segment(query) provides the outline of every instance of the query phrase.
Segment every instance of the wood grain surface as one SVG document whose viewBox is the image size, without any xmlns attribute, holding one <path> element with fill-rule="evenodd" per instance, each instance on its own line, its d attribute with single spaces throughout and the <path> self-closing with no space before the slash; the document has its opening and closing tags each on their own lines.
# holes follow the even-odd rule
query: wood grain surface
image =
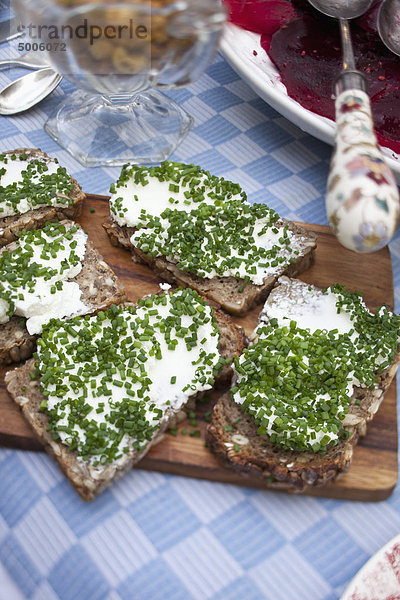
<svg viewBox="0 0 400 600">
<path fill-rule="evenodd" d="M 393 490 L 397 481 L 397 441 L 396 386 L 394 382 L 389 390 L 377 415 L 368 428 L 368 434 L 358 443 L 350 470 L 335 482 L 323 488 L 310 491 L 311 495 L 351 500 L 378 501 L 387 498 Z M 333 283 L 345 284 L 349 289 L 361 291 L 369 307 L 374 309 L 383 302 L 393 307 L 393 283 L 390 256 L 387 248 L 370 255 L 358 255 L 340 246 L 328 227 L 316 225 L 304 225 L 318 234 L 318 246 L 314 265 L 300 277 L 305 281 L 323 287 Z M 167 433 L 163 440 L 149 452 L 136 468 L 253 487 L 266 487 L 254 477 L 245 478 L 221 466 L 205 446 L 204 439 L 208 415 L 218 394 L 212 392 L 198 405 L 194 416 L 180 425 L 175 436 Z M 79 221 L 88 233 L 94 244 L 125 284 L 128 297 L 134 301 L 144 294 L 158 291 L 159 279 L 145 266 L 136 264 L 132 261 L 128 252 L 111 246 L 102 226 L 108 214 L 108 203 L 106 197 L 88 195 L 84 209 Z M 4 368 L 0 373 L 0 445 L 36 451 L 42 449 L 22 417 L 18 408 L 9 397 L 4 386 Z M 254 329 L 261 306 L 257 307 L 246 317 L 233 319 L 249 333 Z"/>
</svg>

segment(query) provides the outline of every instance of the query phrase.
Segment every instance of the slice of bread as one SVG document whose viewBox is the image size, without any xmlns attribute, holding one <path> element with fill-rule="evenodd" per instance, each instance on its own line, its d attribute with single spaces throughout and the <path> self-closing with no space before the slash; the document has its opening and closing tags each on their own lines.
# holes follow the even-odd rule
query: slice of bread
<svg viewBox="0 0 400 600">
<path fill-rule="evenodd" d="M 133 245 L 130 239 L 136 229 L 119 225 L 110 217 L 107 222 L 103 225 L 110 239 L 112 245 L 122 247 L 132 252 L 133 258 L 136 262 L 147 264 L 163 281 L 194 289 L 211 300 L 217 303 L 225 310 L 233 315 L 244 315 L 257 304 L 264 302 L 279 277 L 283 275 L 294 277 L 300 274 L 309 268 L 313 262 L 316 245 L 316 235 L 295 224 L 282 219 L 276 225 L 280 227 L 287 225 L 290 230 L 304 242 L 302 254 L 291 264 L 284 268 L 277 270 L 276 274 L 270 276 L 265 279 L 263 285 L 256 285 L 250 282 L 246 284 L 243 279 L 237 279 L 231 276 L 227 277 L 218 276 L 211 279 L 205 278 L 183 271 L 163 256 L 149 257 L 139 248 Z"/>
<path fill-rule="evenodd" d="M 119 180 L 111 186 L 110 217 L 104 226 L 112 244 L 130 250 L 135 261 L 147 264 L 163 281 L 194 289 L 217 303 L 232 315 L 244 315 L 256 304 L 264 301 L 280 275 L 297 276 L 311 265 L 316 244 L 316 235 L 293 223 L 281 218 L 264 204 L 250 204 L 239 185 L 214 176 L 197 166 L 165 161 L 160 166 L 147 168 L 128 164 L 123 167 Z"/>
<path fill-rule="evenodd" d="M 95 469 L 89 461 L 84 461 L 66 445 L 58 441 L 54 441 L 53 437 L 47 429 L 48 425 L 48 417 L 39 409 L 44 398 L 39 389 L 39 381 L 31 378 L 30 373 L 35 371 L 35 360 L 31 359 L 22 366 L 6 373 L 5 379 L 8 391 L 17 404 L 21 407 L 23 414 L 47 452 L 56 459 L 61 469 L 84 501 L 92 500 L 116 479 L 132 468 L 147 452 L 151 446 L 161 440 L 166 429 L 175 425 L 181 416 L 184 405 L 177 411 L 171 407 L 167 408 L 160 427 L 156 429 L 144 449 L 139 450 L 132 447 L 116 464 L 112 462 Z M 226 359 L 242 352 L 245 340 L 243 332 L 221 311 L 215 309 L 214 314 L 220 335 L 218 348 L 221 356 Z M 231 378 L 232 370 L 227 359 L 227 363 L 216 378 L 215 385 L 223 385 Z M 189 397 L 187 406 L 192 405 L 197 395 Z M 179 364 L 179 369 L 185 369 L 185 364 Z M 187 360 L 191 359 L 190 352 L 187 352 Z"/>
<path fill-rule="evenodd" d="M 124 288 L 111 268 L 103 261 L 102 257 L 89 240 L 87 241 L 85 254 L 80 273 L 70 280 L 77 283 L 82 293 L 81 300 L 88 308 L 87 313 L 93 313 L 105 309 L 112 305 L 121 303 L 126 298 Z M 35 348 L 37 336 L 29 333 L 26 326 L 26 318 L 18 316 L 12 316 L 9 321 L 0 325 L 1 338 L 0 345 L 0 364 L 8 364 L 21 361 L 31 356 Z M 0 249 L 0 253 L 7 251 L 12 252 L 17 246 L 17 241 Z M 64 220 L 59 223 L 69 226 L 77 226 L 72 221 Z"/>
<path fill-rule="evenodd" d="M 46 222 L 65 219 L 74 219 L 79 216 L 85 196 L 76 180 L 69 176 L 71 187 L 66 196 L 61 196 L 64 204 L 54 205 L 58 202 L 45 203 L 25 212 L 18 214 L 1 217 L 1 210 L 0 213 L 0 247 L 8 244 L 16 240 L 19 232 L 23 230 L 37 229 L 43 227 Z M 40 149 L 22 148 L 3 152 L 2 156 L 10 156 L 15 155 L 18 161 L 20 156 L 26 155 L 26 161 L 39 160 L 47 164 L 54 164 L 54 160 Z M 0 179 L 0 210 L 4 201 L 1 197 L 1 193 L 4 189 Z M 5 166 L 0 162 L 0 168 Z"/>
<path fill-rule="evenodd" d="M 328 445 L 324 455 L 311 450 L 297 451 L 272 444 L 268 435 L 258 433 L 258 425 L 252 415 L 244 411 L 241 405 L 233 401 L 230 393 L 226 393 L 215 405 L 207 435 L 208 445 L 222 463 L 244 476 L 249 475 L 259 477 L 267 487 L 295 492 L 302 492 L 310 487 L 322 486 L 335 479 L 350 467 L 354 449 L 360 437 L 366 434 L 367 423 L 373 419 L 396 373 L 400 359 L 397 343 L 397 350 L 391 363 L 377 377 L 377 381 L 373 387 L 355 387 L 347 413 L 342 421 L 343 429 L 348 437 L 340 440 L 336 445 Z M 275 303 L 279 306 L 287 307 L 287 303 L 302 303 L 302 297 L 310 289 L 313 294 L 318 293 L 316 288 L 294 280 L 277 286 L 272 292 L 266 304 L 270 307 Z M 259 323 L 267 323 L 269 319 L 264 312 Z M 288 319 L 295 318 L 290 314 Z"/>
</svg>

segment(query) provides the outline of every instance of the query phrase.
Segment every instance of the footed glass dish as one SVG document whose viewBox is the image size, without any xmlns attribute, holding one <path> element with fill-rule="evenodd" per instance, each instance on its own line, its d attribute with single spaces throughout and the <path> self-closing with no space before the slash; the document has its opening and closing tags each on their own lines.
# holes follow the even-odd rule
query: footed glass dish
<svg viewBox="0 0 400 600">
<path fill-rule="evenodd" d="M 77 87 L 77 91 L 68 96 L 46 122 L 45 129 L 56 141 L 85 166 L 118 166 L 128 162 L 137 163 L 157 163 L 168 158 L 189 131 L 193 120 L 186 111 L 161 91 L 187 85 L 196 80 L 209 64 L 216 50 L 225 16 L 223 8 L 217 0 L 152 0 L 113 2 L 94 2 L 78 0 L 14 0 L 15 7 L 33 44 L 46 53 L 49 64 Z"/>
</svg>

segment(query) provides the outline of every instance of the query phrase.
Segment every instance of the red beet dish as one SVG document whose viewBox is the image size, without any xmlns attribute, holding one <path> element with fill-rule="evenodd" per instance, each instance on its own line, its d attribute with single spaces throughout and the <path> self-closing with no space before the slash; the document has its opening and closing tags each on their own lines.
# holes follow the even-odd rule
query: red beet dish
<svg viewBox="0 0 400 600">
<path fill-rule="evenodd" d="M 283 83 L 286 87 L 288 95 L 298 102 L 304 107 L 322 116 L 334 119 L 334 102 L 332 98 L 333 82 L 342 69 L 342 59 L 339 27 L 335 20 L 322 15 L 310 6 L 306 0 L 225 0 L 229 14 L 229 20 L 236 25 L 261 35 L 261 45 L 279 72 Z M 400 154 L 400 58 L 389 51 L 379 38 L 376 28 L 376 16 L 381 0 L 376 0 L 369 12 L 351 23 L 352 35 L 356 66 L 367 78 L 374 120 L 379 143 Z"/>
</svg>

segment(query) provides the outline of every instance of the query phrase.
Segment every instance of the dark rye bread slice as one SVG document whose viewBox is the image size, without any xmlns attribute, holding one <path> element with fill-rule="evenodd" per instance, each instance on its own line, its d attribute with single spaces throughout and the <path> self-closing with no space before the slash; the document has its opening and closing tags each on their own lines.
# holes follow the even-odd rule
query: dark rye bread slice
<svg viewBox="0 0 400 600">
<path fill-rule="evenodd" d="M 73 204 L 66 206 L 43 206 L 19 215 L 11 216 L 0 218 L 0 247 L 8 244 L 16 240 L 20 231 L 24 230 L 38 229 L 43 227 L 47 221 L 53 221 L 65 219 L 76 219 L 80 214 L 85 196 L 76 180 L 71 177 L 73 184 L 73 189 L 68 196 L 73 200 Z M 2 154 L 6 154 L 13 153 L 17 155 L 26 154 L 30 157 L 48 161 L 52 160 L 50 156 L 39 149 L 23 148 L 16 148 L 18 149 L 2 152 Z"/>
<path fill-rule="evenodd" d="M 107 308 L 113 304 L 119 304 L 125 300 L 125 289 L 111 268 L 103 261 L 102 257 L 89 240 L 87 241 L 85 254 L 82 264 L 82 269 L 76 277 L 70 280 L 78 284 L 82 292 L 81 300 L 89 307 L 88 313 L 93 313 Z M 0 364 L 8 364 L 21 361 L 31 356 L 35 348 L 37 336 L 29 333 L 25 325 L 26 318 L 14 315 L 7 323 L 0 325 Z M 14 242 L 0 251 L 11 250 L 17 246 Z M 61 223 L 73 225 L 75 224 L 65 220 Z"/>
<path fill-rule="evenodd" d="M 378 388 L 374 391 L 357 388 L 354 393 L 353 401 L 346 416 L 346 429 L 350 431 L 350 437 L 345 441 L 340 441 L 338 445 L 329 449 L 324 456 L 310 452 L 298 452 L 285 450 L 271 445 L 267 436 L 257 434 L 257 427 L 251 417 L 245 414 L 240 406 L 231 400 L 229 392 L 223 395 L 215 405 L 207 433 L 207 444 L 221 463 L 233 469 L 244 477 L 248 475 L 257 477 L 263 480 L 268 488 L 301 493 L 310 487 L 320 487 L 335 479 L 349 469 L 355 447 L 361 435 L 365 435 L 368 423 L 375 415 L 392 380 L 396 373 L 400 358 L 399 352 L 393 364 L 381 374 Z M 356 400 L 360 400 L 360 406 L 355 405 Z"/>
<path fill-rule="evenodd" d="M 223 277 L 219 276 L 212 279 L 202 278 L 181 270 L 173 263 L 163 256 L 155 257 L 150 257 L 131 243 L 130 239 L 134 232 L 135 228 L 125 226 L 121 227 L 110 217 L 103 225 L 113 245 L 122 247 L 132 252 L 133 258 L 136 262 L 145 263 L 164 281 L 184 287 L 189 287 L 217 303 L 228 312 L 234 315 L 242 315 L 246 313 L 257 304 L 264 302 L 278 278 L 283 275 L 294 277 L 308 269 L 312 263 L 316 246 L 316 235 L 291 222 L 281 219 L 275 225 L 282 227 L 287 224 L 289 229 L 304 240 L 304 251 L 295 262 L 266 278 L 262 286 L 251 283 L 245 284 L 243 279 L 237 279 L 233 277 Z"/>
<path fill-rule="evenodd" d="M 84 501 L 92 500 L 115 480 L 131 469 L 147 452 L 150 447 L 161 440 L 166 429 L 174 426 L 182 413 L 182 408 L 179 412 L 168 409 L 167 417 L 145 450 L 141 452 L 133 450 L 125 456 L 123 462 L 118 465 L 106 465 L 99 474 L 89 464 L 82 461 L 65 445 L 52 439 L 51 434 L 46 431 L 47 425 L 47 417 L 39 411 L 40 404 L 43 399 L 39 389 L 39 382 L 31 379 L 30 372 L 34 370 L 34 359 L 30 359 L 22 366 L 6 373 L 5 378 L 7 389 L 14 400 L 21 408 L 23 414 L 47 452 L 56 459 L 61 469 Z M 219 352 L 225 358 L 242 353 L 245 343 L 243 331 L 234 324 L 222 311 L 216 310 L 215 314 L 220 332 Z M 232 375 L 231 367 L 225 366 L 216 380 L 215 385 L 219 386 L 227 383 Z M 192 406 L 197 396 L 191 396 L 186 407 Z"/>
<path fill-rule="evenodd" d="M 255 476 L 263 480 L 266 487 L 294 492 L 302 492 L 308 488 L 322 486 L 333 480 L 349 469 L 355 447 L 360 437 L 367 433 L 367 425 L 377 412 L 385 394 L 395 376 L 400 360 L 400 350 L 394 358 L 393 363 L 380 374 L 375 388 L 371 389 L 355 387 L 349 410 L 343 422 L 345 428 L 350 434 L 347 440 L 342 440 L 335 446 L 328 449 L 325 455 L 312 452 L 302 452 L 286 450 L 271 444 L 267 435 L 257 435 L 257 426 L 251 416 L 247 415 L 237 403 L 231 400 L 230 392 L 225 393 L 215 405 L 207 433 L 207 444 L 221 462 L 243 476 Z"/>
</svg>

